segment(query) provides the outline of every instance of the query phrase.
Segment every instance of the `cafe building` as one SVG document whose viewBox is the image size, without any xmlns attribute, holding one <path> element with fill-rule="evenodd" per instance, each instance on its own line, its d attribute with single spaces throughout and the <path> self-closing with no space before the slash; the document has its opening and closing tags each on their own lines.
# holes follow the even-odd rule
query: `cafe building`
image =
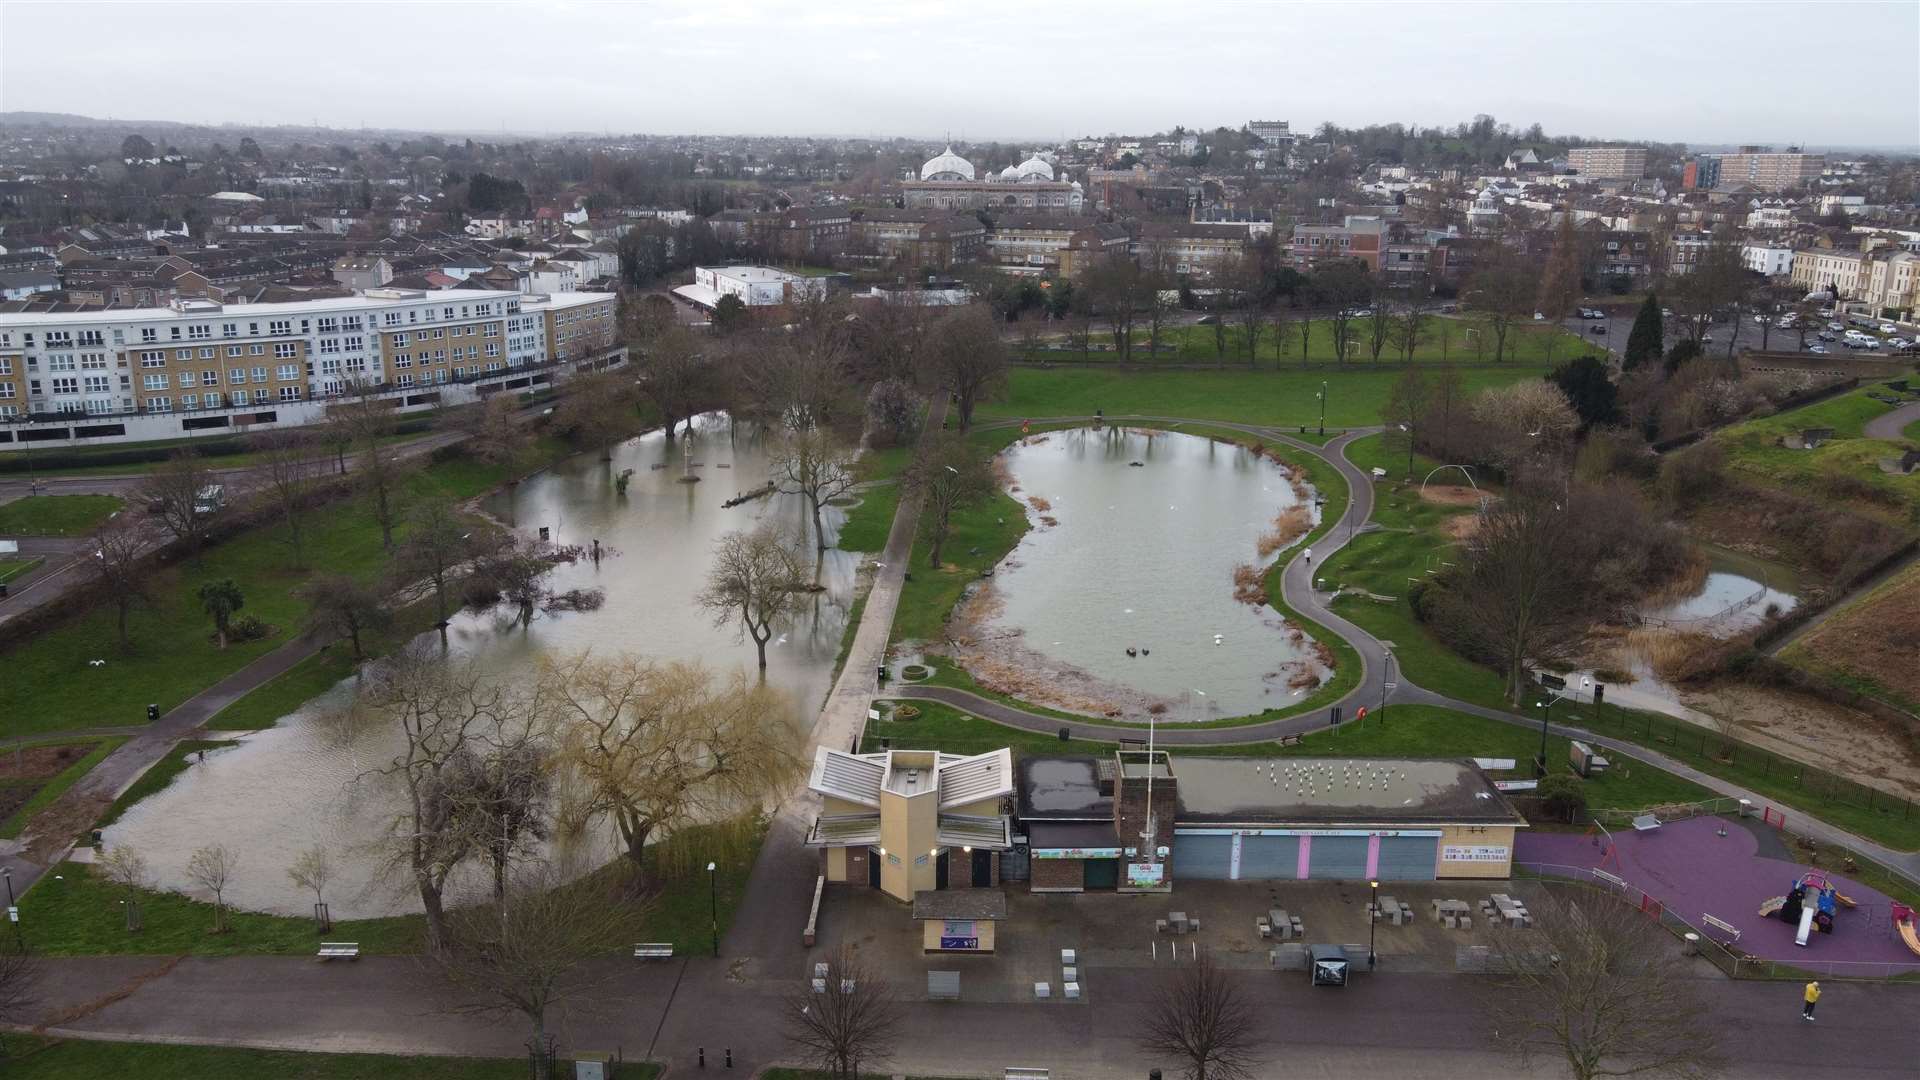
<svg viewBox="0 0 1920 1080">
<path fill-rule="evenodd" d="M 971 756 L 898 749 L 863 755 L 819 747 L 808 784 L 822 799 L 822 810 L 808 831 L 807 843 L 821 851 L 821 872 L 829 883 L 872 887 L 895 899 L 928 911 L 946 911 L 939 901 L 923 906 L 918 899 L 923 893 L 995 887 L 1001 882 L 1001 859 L 1012 846 L 1010 810 L 1014 789 L 1011 751 L 1004 749 Z M 991 951 L 991 922 L 1000 917 L 962 904 L 954 921 L 982 923 L 979 933 L 945 935 L 954 938 L 980 938 Z M 945 921 L 945 917 L 929 914 L 922 919 Z"/>
<path fill-rule="evenodd" d="M 1515 831 L 1527 823 L 1483 770 L 1467 759 L 1172 757 L 1163 752 L 1124 749 L 1110 758 L 1082 756 L 1029 757 L 1020 761 L 1016 835 L 1025 837 L 1030 889 L 1035 892 L 1166 891 L 1182 880 L 1301 880 L 1412 881 L 1467 878 L 1504 879 L 1511 875 Z"/>
</svg>

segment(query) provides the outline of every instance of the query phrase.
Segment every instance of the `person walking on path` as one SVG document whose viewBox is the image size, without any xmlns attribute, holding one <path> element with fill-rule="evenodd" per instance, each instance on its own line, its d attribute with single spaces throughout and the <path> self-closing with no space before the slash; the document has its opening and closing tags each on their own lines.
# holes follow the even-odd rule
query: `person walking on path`
<svg viewBox="0 0 1920 1080">
<path fill-rule="evenodd" d="M 1815 1009 L 1821 994 L 1820 986 L 1817 980 L 1806 983 L 1803 996 L 1804 1000 L 1803 1018 L 1808 1021 L 1813 1021 Z"/>
<path fill-rule="evenodd" d="M 1311 566 L 1313 556 L 1311 548 L 1306 548 L 1304 551 L 1304 556 L 1306 565 Z"/>
</svg>

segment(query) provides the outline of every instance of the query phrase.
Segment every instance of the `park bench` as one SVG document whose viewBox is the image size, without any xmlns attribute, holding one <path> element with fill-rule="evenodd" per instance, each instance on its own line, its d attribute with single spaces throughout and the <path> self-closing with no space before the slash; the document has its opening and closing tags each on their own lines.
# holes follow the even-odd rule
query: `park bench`
<svg viewBox="0 0 1920 1080">
<path fill-rule="evenodd" d="M 317 956 L 320 960 L 340 959 L 357 959 L 360 951 L 359 943 L 355 942 L 321 942 Z"/>
<path fill-rule="evenodd" d="M 1301 743 L 1302 737 L 1298 734 L 1289 734 L 1281 737 L 1278 741 L 1280 746 L 1293 746 Z"/>
<path fill-rule="evenodd" d="M 1732 942 L 1738 942 L 1743 933 L 1740 929 L 1710 914 L 1703 913 L 1702 919 L 1705 924 L 1729 935 Z"/>
<path fill-rule="evenodd" d="M 669 943 L 638 943 L 634 949 L 634 957 L 641 959 L 666 959 L 673 957 L 673 945 Z"/>
</svg>

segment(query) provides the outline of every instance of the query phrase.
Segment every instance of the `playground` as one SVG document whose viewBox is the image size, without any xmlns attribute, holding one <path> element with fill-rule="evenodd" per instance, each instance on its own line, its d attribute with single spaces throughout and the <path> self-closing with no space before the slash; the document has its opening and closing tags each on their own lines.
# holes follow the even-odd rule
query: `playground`
<svg viewBox="0 0 1920 1080">
<path fill-rule="evenodd" d="M 1695 817 L 1643 829 L 1624 827 L 1610 832 L 1523 834 L 1517 839 L 1516 860 L 1551 874 L 1554 867 L 1573 867 L 1610 874 L 1737 954 L 1798 965 L 1851 963 L 1908 965 L 1920 972 L 1920 938 L 1909 944 L 1915 922 L 1910 910 L 1879 891 L 1847 877 L 1794 862 L 1775 829 L 1758 818 Z M 1806 945 L 1795 944 L 1805 921 Z M 1823 932 L 1818 924 L 1831 924 L 1831 932 Z M 1803 921 L 1803 910 L 1815 918 Z"/>
</svg>

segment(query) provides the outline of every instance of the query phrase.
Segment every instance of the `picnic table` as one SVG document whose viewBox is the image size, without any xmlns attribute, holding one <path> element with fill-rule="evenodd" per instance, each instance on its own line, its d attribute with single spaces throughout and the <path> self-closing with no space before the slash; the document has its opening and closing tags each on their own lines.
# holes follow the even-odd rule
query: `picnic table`
<svg viewBox="0 0 1920 1080">
<path fill-rule="evenodd" d="M 1464 901 L 1453 899 L 1434 899 L 1431 903 L 1436 921 L 1446 928 L 1459 929 L 1472 929 L 1473 919 L 1470 906 Z"/>
<path fill-rule="evenodd" d="M 1263 930 L 1263 936 L 1276 936 L 1282 941 L 1292 940 L 1304 936 L 1304 929 L 1301 917 L 1292 915 L 1284 909 L 1274 908 L 1269 910 L 1265 922 L 1266 930 Z"/>
<path fill-rule="evenodd" d="M 1481 913 L 1490 920 L 1497 920 L 1514 929 L 1530 928 L 1532 924 L 1531 916 L 1524 904 L 1514 900 L 1508 894 L 1497 893 L 1480 903 Z"/>
<path fill-rule="evenodd" d="M 1397 926 L 1412 922 L 1413 912 L 1411 906 L 1399 901 L 1391 895 L 1381 895 L 1378 900 L 1377 908 L 1370 902 L 1368 909 L 1370 916 L 1376 921 L 1384 919 Z"/>
</svg>

